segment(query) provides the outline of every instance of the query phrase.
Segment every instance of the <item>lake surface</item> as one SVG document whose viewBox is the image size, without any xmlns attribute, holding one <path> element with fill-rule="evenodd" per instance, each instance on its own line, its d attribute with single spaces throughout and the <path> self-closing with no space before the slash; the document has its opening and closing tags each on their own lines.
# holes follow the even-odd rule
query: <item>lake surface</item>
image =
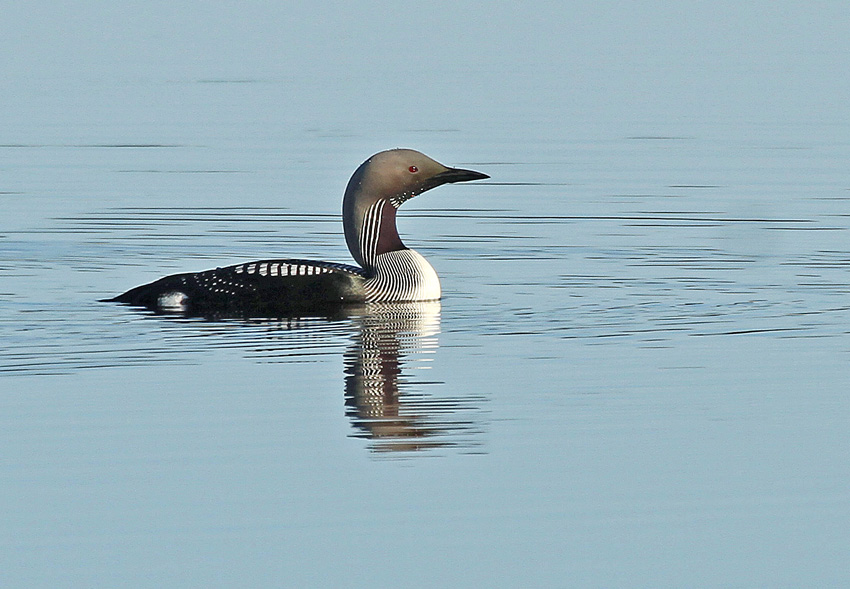
<svg viewBox="0 0 850 589">
<path fill-rule="evenodd" d="M 338 7 L 324 24 L 317 9 L 264 9 L 249 2 L 244 13 L 195 14 L 178 3 L 123 22 L 123 8 L 9 20 L 23 28 L 10 42 L 29 49 L 7 76 L 0 165 L 0 585 L 17 586 L 834 586 L 846 584 L 850 521 L 850 128 L 847 81 L 826 72 L 847 71 L 847 41 L 826 7 L 795 28 L 792 14 L 761 14 L 757 31 L 711 35 L 716 20 L 683 19 L 672 38 L 656 26 L 660 12 L 639 18 L 585 6 L 568 24 L 558 8 L 512 28 L 516 14 L 502 6 L 464 35 L 432 14 L 420 16 L 448 45 L 427 40 L 417 49 L 397 44 L 411 31 L 399 16 L 381 16 L 401 27 L 367 45 L 378 15 Z M 413 147 L 446 164 L 487 172 L 490 181 L 440 187 L 405 204 L 398 216 L 403 241 L 427 257 L 442 278 L 441 303 L 353 308 L 338 317 L 210 321 L 149 313 L 97 301 L 161 276 L 277 256 L 349 262 L 340 220 L 341 195 L 352 171 L 376 150 Z M 288 41 L 275 35 L 296 13 L 304 19 Z M 347 35 L 310 45 L 321 26 Z M 475 16 L 477 4 L 460 4 L 458 15 Z M 377 74 L 364 56 L 382 56 Z"/>
</svg>

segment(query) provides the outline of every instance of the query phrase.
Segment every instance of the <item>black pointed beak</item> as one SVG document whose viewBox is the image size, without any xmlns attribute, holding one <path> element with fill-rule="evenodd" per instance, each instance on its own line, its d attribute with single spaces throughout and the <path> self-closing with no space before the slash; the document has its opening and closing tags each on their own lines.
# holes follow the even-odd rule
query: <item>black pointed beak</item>
<svg viewBox="0 0 850 589">
<path fill-rule="evenodd" d="M 448 168 L 446 170 L 427 179 L 417 187 L 401 196 L 399 202 L 404 202 L 409 199 L 422 193 L 447 183 L 463 182 L 490 178 L 490 176 L 482 173 L 470 170 L 458 168 Z"/>
<path fill-rule="evenodd" d="M 438 180 L 439 184 L 448 183 L 464 182 L 468 181 L 488 179 L 490 176 L 476 171 L 458 168 L 449 168 L 448 170 L 433 177 L 433 180 Z"/>
<path fill-rule="evenodd" d="M 466 182 L 466 181 L 479 180 L 490 178 L 488 175 L 475 171 L 457 168 L 448 168 L 447 170 L 431 177 L 424 182 L 415 192 L 416 195 L 436 187 L 447 183 Z"/>
</svg>

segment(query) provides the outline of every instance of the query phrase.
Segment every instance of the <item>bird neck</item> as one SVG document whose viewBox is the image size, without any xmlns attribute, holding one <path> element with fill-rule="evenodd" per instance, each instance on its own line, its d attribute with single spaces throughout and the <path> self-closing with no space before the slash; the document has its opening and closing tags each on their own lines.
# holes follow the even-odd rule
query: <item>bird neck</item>
<svg viewBox="0 0 850 589">
<path fill-rule="evenodd" d="M 372 271 L 376 269 L 377 257 L 384 253 L 406 249 L 399 236 L 396 225 L 396 208 L 389 200 L 381 199 L 360 210 L 354 210 L 350 218 L 344 218 L 344 225 L 348 247 L 353 257 L 367 270 Z"/>
</svg>

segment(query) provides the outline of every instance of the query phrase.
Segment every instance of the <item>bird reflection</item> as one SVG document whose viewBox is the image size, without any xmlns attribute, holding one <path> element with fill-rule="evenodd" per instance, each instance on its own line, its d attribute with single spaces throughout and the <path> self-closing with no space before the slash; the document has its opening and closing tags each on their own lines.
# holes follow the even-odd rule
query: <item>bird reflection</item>
<svg viewBox="0 0 850 589">
<path fill-rule="evenodd" d="M 217 315 L 195 318 L 185 313 L 167 313 L 182 322 L 178 343 L 196 342 L 196 338 L 186 338 L 185 319 L 193 319 L 187 324 L 199 328 L 205 343 L 210 336 L 226 338 L 229 345 L 251 348 L 254 355 L 267 361 L 291 362 L 318 355 L 335 354 L 334 342 L 347 341 L 343 354 L 345 411 L 354 428 L 352 436 L 368 440 L 369 449 L 376 452 L 411 451 L 450 447 L 471 451 L 480 446 L 483 397 L 466 394 L 448 397 L 443 394 L 443 383 L 423 378 L 439 346 L 441 303 L 435 301 L 412 303 L 375 303 L 341 308 L 331 315 L 320 317 L 267 318 Z M 232 330 L 233 321 L 242 322 L 246 329 Z"/>
<path fill-rule="evenodd" d="M 354 436 L 371 440 L 370 448 L 375 451 L 411 451 L 462 444 L 454 435 L 475 429 L 474 421 L 461 419 L 461 413 L 475 408 L 459 399 L 438 399 L 420 392 L 423 386 L 441 384 L 412 378 L 412 371 L 426 368 L 437 348 L 440 325 L 440 302 L 421 302 L 368 305 L 351 318 L 361 327 L 352 337 L 352 344 L 344 354 L 345 392 L 346 413 L 356 429 Z"/>
</svg>

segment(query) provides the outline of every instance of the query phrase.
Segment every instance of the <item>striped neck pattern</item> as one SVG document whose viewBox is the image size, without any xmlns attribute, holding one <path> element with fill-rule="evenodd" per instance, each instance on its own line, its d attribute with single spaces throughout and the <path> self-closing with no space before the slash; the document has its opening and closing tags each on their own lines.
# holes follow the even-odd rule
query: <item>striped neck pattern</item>
<svg viewBox="0 0 850 589">
<path fill-rule="evenodd" d="M 435 270 L 425 258 L 413 249 L 402 249 L 379 254 L 376 258 L 373 275 L 365 280 L 366 302 L 410 302 L 440 300 L 441 295 L 440 282 Z"/>
<path fill-rule="evenodd" d="M 378 200 L 368 208 L 364 215 L 359 237 L 359 246 L 363 264 L 368 269 L 374 267 L 375 261 L 378 254 L 378 248 L 382 223 L 383 211 L 387 201 L 383 200 Z"/>
<path fill-rule="evenodd" d="M 374 203 L 365 211 L 358 241 L 362 261 L 368 276 L 365 282 L 366 296 L 368 302 L 405 302 L 438 300 L 441 295 L 440 283 L 436 272 L 423 256 L 413 250 L 406 248 L 399 238 L 396 227 L 396 204 L 390 200 L 380 199 Z"/>
<path fill-rule="evenodd" d="M 364 213 L 358 239 L 358 244 L 364 268 L 368 271 L 372 270 L 375 266 L 378 255 L 392 251 L 406 249 L 399 236 L 396 227 L 396 208 L 390 201 L 382 199 L 372 204 Z"/>
</svg>

